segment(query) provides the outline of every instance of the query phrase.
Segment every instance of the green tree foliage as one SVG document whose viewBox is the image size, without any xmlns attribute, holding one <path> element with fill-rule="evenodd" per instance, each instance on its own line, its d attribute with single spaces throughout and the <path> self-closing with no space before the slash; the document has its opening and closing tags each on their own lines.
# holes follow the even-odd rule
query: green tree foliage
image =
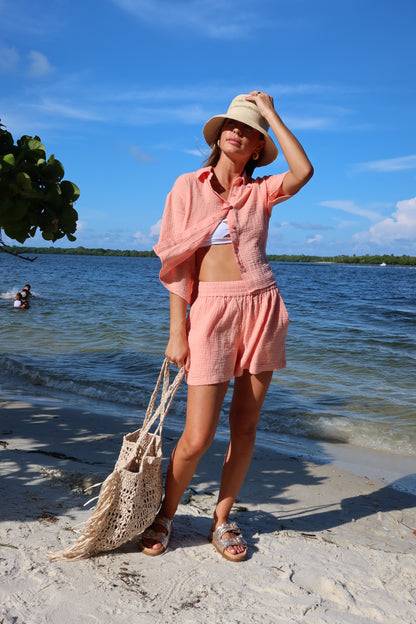
<svg viewBox="0 0 416 624">
<path fill-rule="evenodd" d="M 407 255 L 398 256 L 392 255 L 374 255 L 354 256 L 341 255 L 332 257 L 324 256 L 300 255 L 267 255 L 268 259 L 272 261 L 285 262 L 336 264 L 380 265 L 382 263 L 390 265 L 416 266 L 416 257 Z M 27 247 L 9 246 L 10 251 L 15 252 L 38 254 L 81 255 L 106 256 L 137 257 L 157 257 L 153 250 L 127 250 L 78 247 L 65 248 L 61 248 L 53 246 L 49 247 Z"/>
<path fill-rule="evenodd" d="M 101 256 L 135 257 L 149 257 L 156 258 L 157 256 L 153 250 L 146 250 L 142 251 L 136 250 L 126 250 L 95 248 L 86 248 L 82 246 L 69 248 L 49 247 L 25 247 L 9 246 L 9 250 L 14 253 L 15 252 L 37 254 L 76 255 Z"/>
<path fill-rule="evenodd" d="M 68 180 L 63 180 L 64 169 L 60 161 L 52 155 L 47 159 L 45 149 L 39 137 L 22 136 L 15 145 L 12 135 L 0 123 L 0 228 L 8 237 L 21 243 L 34 236 L 38 228 L 44 239 L 53 242 L 66 236 L 71 242 L 77 240 L 74 236 L 78 215 L 72 204 L 81 196 L 78 187 Z"/>
<path fill-rule="evenodd" d="M 387 265 L 395 265 L 416 266 L 416 257 L 405 255 L 400 256 L 390 255 L 370 255 L 356 256 L 340 255 L 331 257 L 325 256 L 319 256 L 305 255 L 268 255 L 269 260 L 284 262 L 296 262 L 305 263 L 310 262 L 315 263 L 348 264 L 371 265 L 379 265 L 383 263 Z"/>
</svg>

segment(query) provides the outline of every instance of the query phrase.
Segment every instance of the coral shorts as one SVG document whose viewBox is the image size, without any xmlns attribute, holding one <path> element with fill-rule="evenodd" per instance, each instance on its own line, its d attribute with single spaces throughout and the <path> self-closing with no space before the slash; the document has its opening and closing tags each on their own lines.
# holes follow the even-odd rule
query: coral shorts
<svg viewBox="0 0 416 624">
<path fill-rule="evenodd" d="M 200 282 L 197 296 L 190 310 L 187 321 L 189 355 L 185 366 L 186 380 L 189 385 L 205 385 L 223 382 L 242 375 L 246 369 L 252 374 L 286 368 L 285 343 L 289 320 L 286 308 L 276 285 L 250 294 L 243 280 L 230 282 Z"/>
</svg>

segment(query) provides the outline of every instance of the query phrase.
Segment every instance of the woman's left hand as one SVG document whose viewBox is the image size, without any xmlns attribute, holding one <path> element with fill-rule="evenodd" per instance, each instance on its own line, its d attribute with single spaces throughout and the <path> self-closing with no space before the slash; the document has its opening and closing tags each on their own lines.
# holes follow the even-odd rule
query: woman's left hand
<svg viewBox="0 0 416 624">
<path fill-rule="evenodd" d="M 275 111 L 273 98 L 269 95 L 260 91 L 256 90 L 251 92 L 246 96 L 246 100 L 250 101 L 256 104 L 258 108 L 261 115 L 266 119 L 270 112 L 274 113 Z"/>
</svg>

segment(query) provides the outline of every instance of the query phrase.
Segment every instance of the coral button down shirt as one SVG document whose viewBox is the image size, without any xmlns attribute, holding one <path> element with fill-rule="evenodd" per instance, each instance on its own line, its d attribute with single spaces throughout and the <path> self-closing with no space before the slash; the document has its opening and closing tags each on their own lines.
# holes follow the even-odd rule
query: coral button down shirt
<svg viewBox="0 0 416 624">
<path fill-rule="evenodd" d="M 212 167 L 206 167 L 195 172 L 184 174 L 177 179 L 167 198 L 163 216 L 159 241 L 154 250 L 161 260 L 160 280 L 169 291 L 176 294 L 191 304 L 195 298 L 197 287 L 195 252 L 214 231 L 222 220 L 226 217 L 235 254 L 241 275 L 250 293 L 275 284 L 275 279 L 266 256 L 266 247 L 269 221 L 272 207 L 291 196 L 282 194 L 282 185 L 285 173 L 253 179 L 247 177 L 245 173 L 233 182 L 227 200 L 220 197 L 214 190 L 211 183 L 213 172 Z"/>
</svg>

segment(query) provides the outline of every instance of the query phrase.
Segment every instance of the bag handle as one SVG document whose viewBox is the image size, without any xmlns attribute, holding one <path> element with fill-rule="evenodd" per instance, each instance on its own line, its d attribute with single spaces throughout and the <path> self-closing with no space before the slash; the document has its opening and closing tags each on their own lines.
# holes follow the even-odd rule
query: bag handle
<svg viewBox="0 0 416 624">
<path fill-rule="evenodd" d="M 169 410 L 174 397 L 184 376 L 185 371 L 183 366 L 179 371 L 171 384 L 169 386 L 170 376 L 170 367 L 168 359 L 165 358 L 162 365 L 154 390 L 150 399 L 141 430 L 140 435 L 136 442 L 136 446 L 140 446 L 143 438 L 144 438 L 158 418 L 160 419 L 157 427 L 154 433 L 156 435 L 161 435 L 165 417 Z M 160 403 L 155 410 L 155 404 L 162 380 L 163 378 L 163 382 Z M 147 454 L 151 444 L 151 440 L 145 451 L 143 457 Z"/>
</svg>

